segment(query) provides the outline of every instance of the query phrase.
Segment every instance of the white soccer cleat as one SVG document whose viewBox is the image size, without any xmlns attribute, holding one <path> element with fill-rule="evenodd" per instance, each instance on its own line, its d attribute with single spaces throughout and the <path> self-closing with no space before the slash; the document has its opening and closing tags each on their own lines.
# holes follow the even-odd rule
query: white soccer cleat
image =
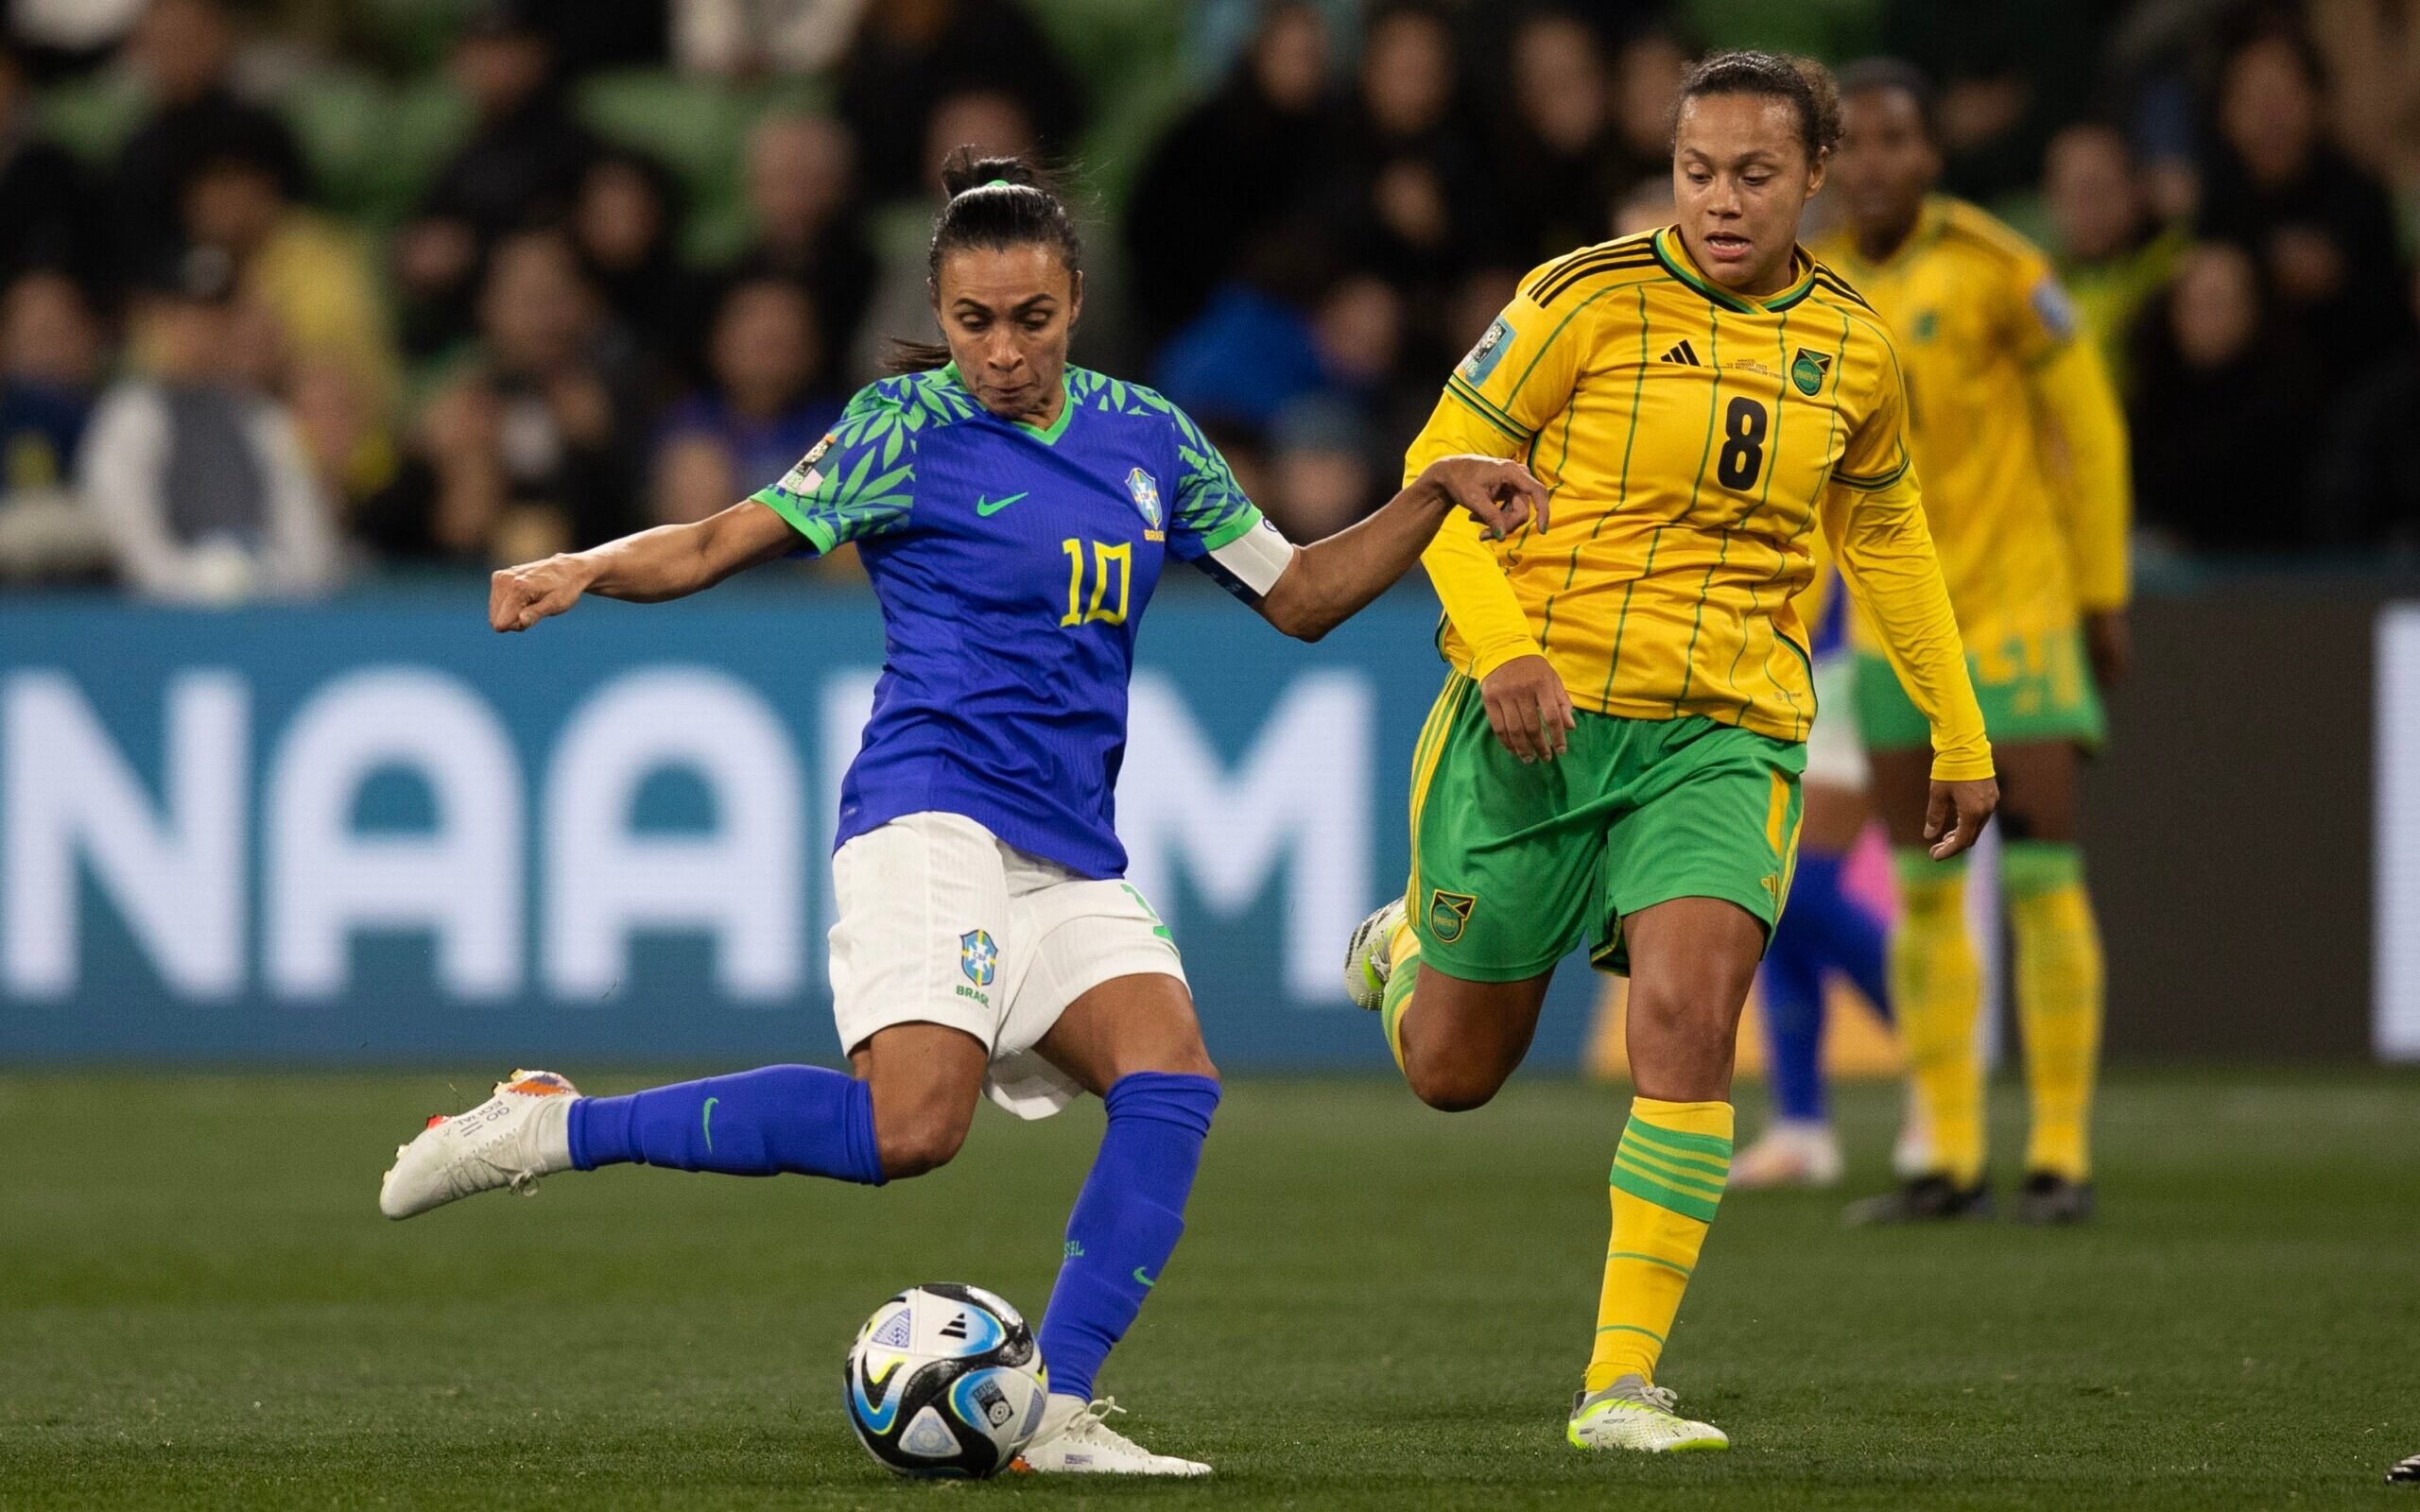
<svg viewBox="0 0 2420 1512">
<path fill-rule="evenodd" d="M 389 1219 L 403 1219 L 477 1193 L 506 1187 L 527 1194 L 543 1176 L 572 1167 L 568 1132 L 568 1108 L 579 1096 L 570 1080 L 550 1072 L 520 1070 L 495 1087 L 492 1098 L 462 1115 L 434 1117 L 415 1139 L 397 1149 L 397 1159 L 383 1177 L 378 1206 Z"/>
<path fill-rule="evenodd" d="M 1752 1190 L 1786 1187 L 1826 1188 L 1840 1182 L 1844 1165 L 1837 1136 L 1826 1123 L 1777 1122 L 1733 1160 L 1727 1183 L 1729 1188 Z"/>
<path fill-rule="evenodd" d="M 1577 1394 L 1565 1436 L 1573 1446 L 1585 1449 L 1615 1449 L 1649 1452 L 1723 1451 L 1729 1447 L 1728 1435 L 1711 1424 L 1686 1419 L 1677 1414 L 1677 1394 L 1667 1388 L 1651 1385 L 1638 1374 L 1629 1374 L 1598 1392 Z"/>
<path fill-rule="evenodd" d="M 1370 915 L 1357 927 L 1349 942 L 1344 973 L 1346 996 L 1360 1009 L 1374 1011 L 1381 1007 L 1385 989 L 1392 969 L 1391 954 L 1392 938 L 1405 919 L 1405 900 L 1398 896 Z"/>
<path fill-rule="evenodd" d="M 1107 1398 L 1087 1403 L 1070 1395 L 1049 1394 L 1036 1435 L 1011 1466 L 1015 1469 L 1038 1473 L 1107 1474 L 1175 1477 L 1209 1476 L 1211 1466 L 1173 1456 L 1152 1453 L 1107 1426 L 1107 1417 L 1123 1411 Z"/>
</svg>

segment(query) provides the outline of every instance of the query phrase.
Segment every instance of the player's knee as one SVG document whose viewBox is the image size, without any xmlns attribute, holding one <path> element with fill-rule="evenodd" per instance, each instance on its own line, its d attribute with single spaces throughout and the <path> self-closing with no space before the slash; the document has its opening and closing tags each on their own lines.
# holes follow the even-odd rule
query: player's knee
<svg viewBox="0 0 2420 1512">
<path fill-rule="evenodd" d="M 1404 1069 L 1406 1077 L 1416 1096 L 1426 1105 L 1440 1111 L 1456 1112 L 1477 1109 L 1491 1101 L 1502 1085 L 1503 1077 L 1493 1074 L 1488 1067 L 1417 1055 L 1407 1045 Z"/>
<path fill-rule="evenodd" d="M 886 1120 L 877 1119 L 876 1143 L 885 1177 L 893 1180 L 926 1174 L 948 1163 L 961 1148 L 971 1123 L 971 1108 L 961 1112 L 946 1108 L 919 1108 Z"/>
</svg>

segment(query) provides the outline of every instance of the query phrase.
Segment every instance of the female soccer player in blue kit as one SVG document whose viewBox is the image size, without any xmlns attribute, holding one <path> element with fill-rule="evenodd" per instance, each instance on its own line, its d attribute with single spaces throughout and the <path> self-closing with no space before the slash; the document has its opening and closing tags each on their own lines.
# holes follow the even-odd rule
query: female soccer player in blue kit
<svg viewBox="0 0 2420 1512">
<path fill-rule="evenodd" d="M 1170 934 L 1130 884 L 1112 819 L 1135 632 L 1167 557 L 1201 566 L 1286 634 L 1315 641 L 1403 576 L 1456 505 L 1502 533 L 1545 508 L 1545 490 L 1518 463 L 1469 455 L 1442 458 L 1368 521 L 1300 549 L 1266 523 L 1193 422 L 1158 395 L 1065 362 L 1083 291 L 1080 243 L 1064 205 L 1026 164 L 953 153 L 930 247 L 931 294 L 946 348 L 907 349 L 924 369 L 875 383 L 790 473 L 728 511 L 495 574 L 490 617 L 497 631 L 525 630 L 592 593 L 649 603 L 683 596 L 780 556 L 857 541 L 887 627 L 885 665 L 860 750 L 842 783 L 830 970 L 838 1028 L 856 1074 L 784 1065 L 614 1097 L 585 1097 L 553 1073 L 517 1072 L 476 1109 L 432 1123 L 400 1153 L 382 1184 L 381 1210 L 395 1218 L 556 1172 L 628 1162 L 755 1176 L 788 1171 L 871 1184 L 935 1170 L 959 1149 L 980 1091 L 1028 1119 L 1048 1115 L 1084 1090 L 1104 1099 L 1108 1127 L 1068 1224 L 1065 1259 L 1039 1332 L 1052 1395 L 1024 1460 L 1032 1470 L 1198 1475 L 1208 1466 L 1147 1452 L 1107 1427 L 1093 1379 L 1170 1257 L 1219 1090 Z"/>
</svg>

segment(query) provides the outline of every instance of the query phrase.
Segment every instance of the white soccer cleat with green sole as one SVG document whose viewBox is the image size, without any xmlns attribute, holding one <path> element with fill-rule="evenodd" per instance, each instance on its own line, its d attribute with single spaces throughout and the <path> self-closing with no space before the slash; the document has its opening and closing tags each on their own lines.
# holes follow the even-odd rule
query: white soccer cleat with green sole
<svg viewBox="0 0 2420 1512">
<path fill-rule="evenodd" d="M 383 1177 L 378 1206 L 389 1219 L 403 1219 L 477 1193 L 506 1187 L 527 1194 L 544 1175 L 572 1168 L 568 1130 L 569 1107 L 580 1096 L 569 1079 L 549 1072 L 523 1070 L 496 1085 L 490 1100 L 456 1117 L 435 1116 L 412 1142 L 398 1147 L 396 1161 Z"/>
<path fill-rule="evenodd" d="M 1649 1452 L 1721 1451 L 1728 1448 L 1727 1435 L 1710 1424 L 1683 1418 L 1677 1412 L 1677 1396 L 1671 1390 L 1648 1384 L 1639 1375 L 1625 1375 L 1599 1392 L 1577 1394 L 1565 1436 L 1573 1446 L 1585 1449 L 1615 1449 Z"/>
<path fill-rule="evenodd" d="M 1356 1006 L 1374 1012 L 1381 1007 L 1392 967 L 1391 954 L 1392 938 L 1405 919 L 1406 902 L 1398 896 L 1367 917 L 1356 929 L 1349 942 L 1344 976 L 1346 994 Z"/>
</svg>

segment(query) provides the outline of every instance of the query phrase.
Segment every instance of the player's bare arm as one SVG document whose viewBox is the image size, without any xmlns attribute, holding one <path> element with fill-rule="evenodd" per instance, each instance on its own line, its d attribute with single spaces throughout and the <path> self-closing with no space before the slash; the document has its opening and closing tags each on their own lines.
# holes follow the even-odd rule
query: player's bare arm
<svg viewBox="0 0 2420 1512">
<path fill-rule="evenodd" d="M 1273 626 L 1289 636 L 1314 643 L 1357 612 L 1408 573 L 1451 511 L 1459 507 L 1479 522 L 1494 539 L 1502 539 L 1533 520 L 1545 529 L 1547 507 L 1547 489 L 1519 462 L 1475 455 L 1443 457 L 1429 464 L 1408 487 L 1370 518 L 1298 551 L 1268 593 L 1257 600 L 1255 608 Z"/>
<path fill-rule="evenodd" d="M 491 626 L 499 632 L 524 631 L 542 620 L 566 611 L 586 593 L 635 602 L 661 602 L 699 593 L 741 571 L 780 557 L 796 546 L 797 535 L 773 510 L 754 502 L 742 502 L 699 522 L 641 531 L 584 552 L 563 554 L 498 571 L 493 576 L 490 610 Z"/>
</svg>

